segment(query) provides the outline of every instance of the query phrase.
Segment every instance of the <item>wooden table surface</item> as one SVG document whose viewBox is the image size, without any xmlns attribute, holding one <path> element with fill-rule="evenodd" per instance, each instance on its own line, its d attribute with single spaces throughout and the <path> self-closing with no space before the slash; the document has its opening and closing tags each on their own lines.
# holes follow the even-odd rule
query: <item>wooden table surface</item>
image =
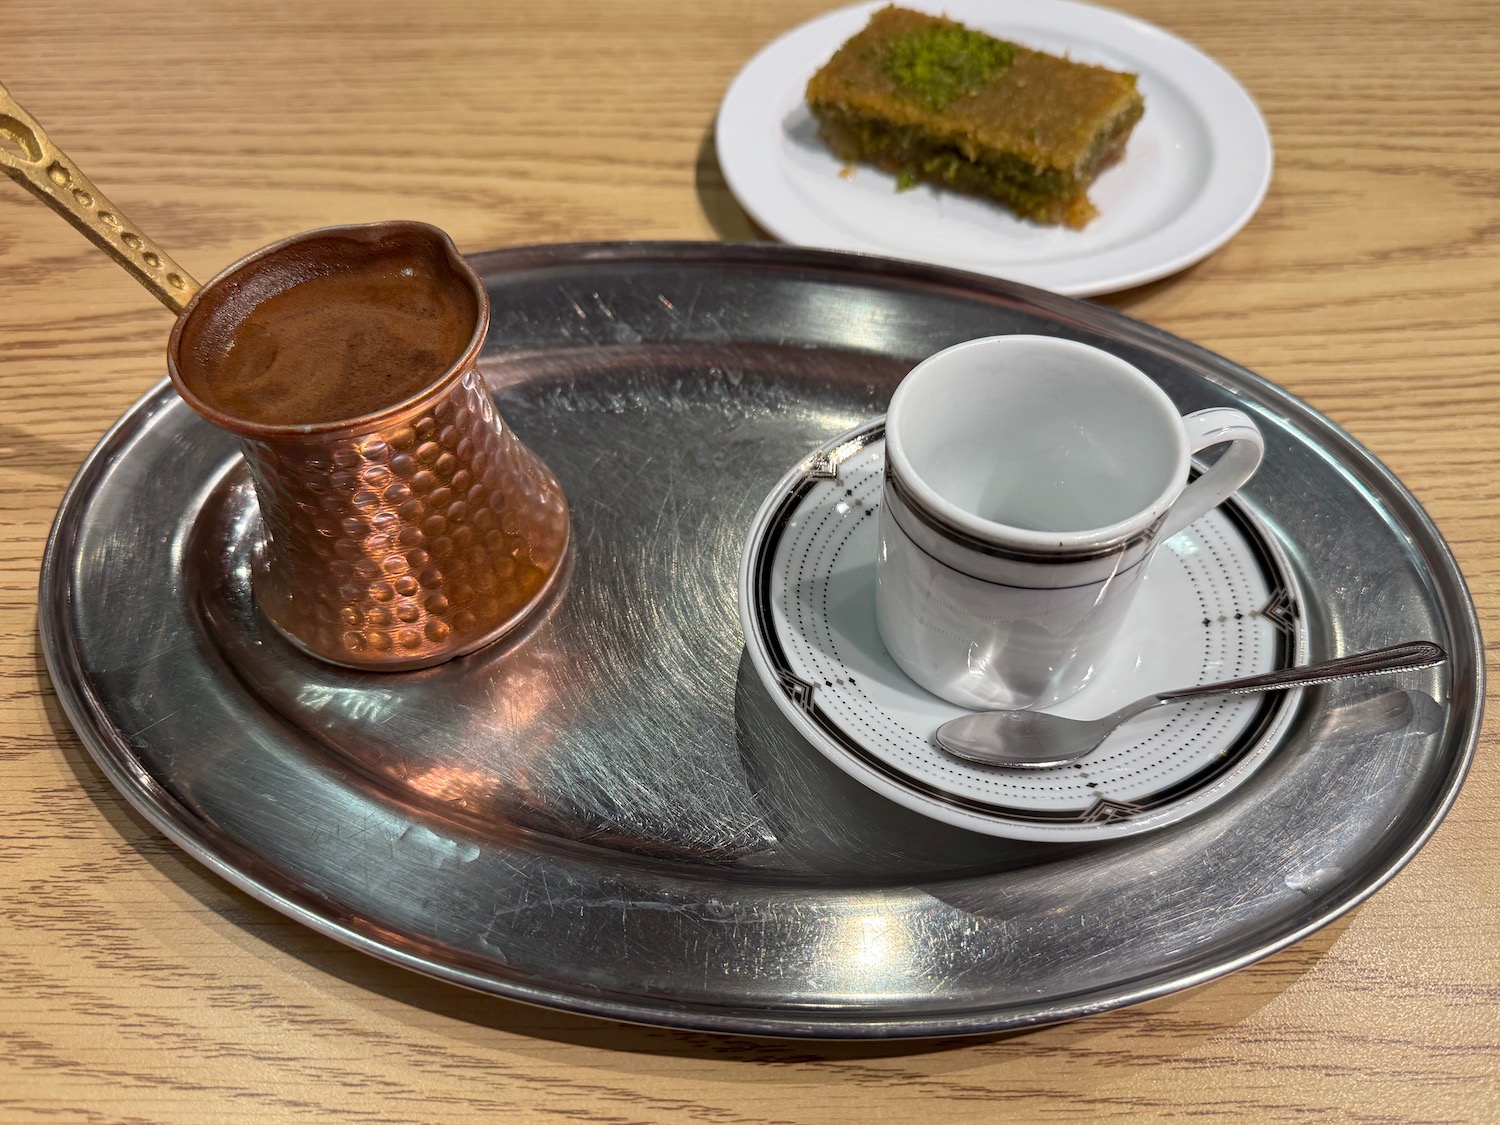
<svg viewBox="0 0 1500 1125">
<path fill-rule="evenodd" d="M 471 994 L 383 964 L 305 929 L 210 875 L 137 816 L 97 770 L 59 710 L 39 653 L 34 594 L 47 528 L 71 476 L 108 425 L 161 377 L 170 318 L 142 289 L 20 188 L 0 182 L 0 459 L 5 533 L 0 569 L 0 1122 L 364 1121 L 839 1122 L 1225 1115 L 1280 1121 L 1312 1112 L 1347 1121 L 1500 1121 L 1500 883 L 1495 874 L 1500 778 L 1492 718 L 1461 797 L 1431 843 L 1363 907 L 1290 949 L 1219 981 L 1135 1008 L 1030 1033 L 946 1042 L 822 1045 L 640 1029 Z M 113 199 L 202 279 L 254 247 L 305 227 L 393 217 L 421 218 L 447 229 L 463 250 L 578 239 L 763 239 L 727 191 L 713 155 L 713 117 L 731 77 L 763 43 L 832 5 L 825 0 L 575 0 L 567 4 L 433 0 L 85 4 L 77 0 L 0 2 L 0 79 Z M 1189 39 L 1223 62 L 1259 100 L 1276 141 L 1276 175 L 1263 208 L 1226 248 L 1180 275 L 1103 301 L 1236 360 L 1298 394 L 1354 433 L 1411 486 L 1453 547 L 1489 633 L 1500 636 L 1500 457 L 1500 71 L 1500 5 L 1443 0 L 1420 6 L 1396 0 L 1124 0 L 1119 6 Z"/>
</svg>

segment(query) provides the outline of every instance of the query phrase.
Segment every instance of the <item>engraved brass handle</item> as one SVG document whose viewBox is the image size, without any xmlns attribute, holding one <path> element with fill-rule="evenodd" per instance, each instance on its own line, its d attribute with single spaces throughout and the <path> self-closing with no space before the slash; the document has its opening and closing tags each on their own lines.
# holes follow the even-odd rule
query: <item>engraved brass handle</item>
<svg viewBox="0 0 1500 1125">
<path fill-rule="evenodd" d="M 120 212 L 52 141 L 25 109 L 0 84 L 0 169 L 49 205 L 132 274 L 174 313 L 180 313 L 200 284 Z"/>
</svg>

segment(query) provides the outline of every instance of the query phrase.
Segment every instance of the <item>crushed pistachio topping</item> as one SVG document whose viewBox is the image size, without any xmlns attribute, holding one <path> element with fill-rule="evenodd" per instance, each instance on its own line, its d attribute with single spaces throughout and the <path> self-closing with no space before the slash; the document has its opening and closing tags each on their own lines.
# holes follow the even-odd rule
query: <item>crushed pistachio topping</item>
<svg viewBox="0 0 1500 1125">
<path fill-rule="evenodd" d="M 890 42 L 884 68 L 903 95 L 919 101 L 929 109 L 941 110 L 957 98 L 980 89 L 1011 64 L 1014 54 L 1013 45 L 955 24 L 936 24 L 914 33 L 897 37 Z"/>
</svg>

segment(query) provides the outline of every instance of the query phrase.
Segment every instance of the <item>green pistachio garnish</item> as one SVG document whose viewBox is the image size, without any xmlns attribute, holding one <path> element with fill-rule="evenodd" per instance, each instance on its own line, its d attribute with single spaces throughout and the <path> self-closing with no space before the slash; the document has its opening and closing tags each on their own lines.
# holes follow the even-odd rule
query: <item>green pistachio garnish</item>
<svg viewBox="0 0 1500 1125">
<path fill-rule="evenodd" d="M 1014 55 L 1013 45 L 958 25 L 936 24 L 913 34 L 897 37 L 890 42 L 885 61 L 885 69 L 903 95 L 917 100 L 931 110 L 940 110 L 957 98 L 983 87 L 1010 64 Z"/>
</svg>

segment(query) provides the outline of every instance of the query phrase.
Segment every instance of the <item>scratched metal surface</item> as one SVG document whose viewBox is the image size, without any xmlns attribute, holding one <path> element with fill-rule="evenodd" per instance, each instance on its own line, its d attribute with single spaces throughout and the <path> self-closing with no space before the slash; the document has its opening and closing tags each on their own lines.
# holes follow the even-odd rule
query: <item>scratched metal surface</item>
<svg viewBox="0 0 1500 1125">
<path fill-rule="evenodd" d="M 1458 790 L 1478 733 L 1483 675 L 1475 613 L 1448 549 L 1407 491 L 1359 447 L 1297 401 L 1228 361 L 1097 306 L 942 270 L 782 247 L 609 243 L 499 251 L 474 258 L 495 303 L 485 366 L 505 418 L 560 476 L 573 508 L 575 550 L 563 589 L 523 635 L 463 661 L 414 674 L 360 674 L 318 665 L 292 650 L 256 616 L 246 584 L 257 516 L 235 445 L 158 386 L 103 440 L 66 497 L 46 557 L 41 594 L 42 641 L 60 698 L 92 754 L 123 795 L 184 849 L 250 893 L 325 933 L 413 969 L 503 995 L 603 1016 L 718 1031 L 833 1037 L 953 1035 L 1060 1020 L 1148 998 L 1229 971 L 1310 933 L 1380 887 L 1433 832 Z M 1257 777 L 1206 813 L 1158 833 L 1100 846 L 1029 845 L 978 837 L 911 814 L 861 789 L 795 735 L 743 659 L 734 601 L 741 540 L 764 493 L 808 448 L 878 411 L 914 360 L 965 337 L 1036 330 L 1087 340 L 1120 353 L 1157 378 L 1185 410 L 1229 401 L 1256 414 L 1268 438 L 1268 460 L 1244 495 L 1283 540 L 1309 595 L 1313 658 L 1418 636 L 1445 644 L 1452 662 L 1398 681 L 1347 682 L 1311 694 L 1286 740 Z"/>
</svg>

